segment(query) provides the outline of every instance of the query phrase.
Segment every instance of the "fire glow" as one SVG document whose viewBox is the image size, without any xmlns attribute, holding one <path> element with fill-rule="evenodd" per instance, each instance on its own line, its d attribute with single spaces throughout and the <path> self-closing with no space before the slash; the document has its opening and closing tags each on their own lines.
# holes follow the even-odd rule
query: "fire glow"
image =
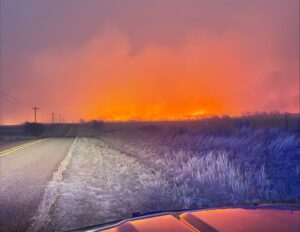
<svg viewBox="0 0 300 232">
<path fill-rule="evenodd" d="M 184 17 L 177 17 L 168 7 L 162 8 L 153 3 L 153 12 L 147 7 L 140 6 L 150 23 L 158 13 L 163 21 L 153 27 L 151 23 L 140 26 L 136 17 L 130 13 L 130 8 L 119 20 L 119 14 L 102 23 L 100 18 L 90 25 L 91 33 L 85 36 L 80 27 L 74 29 L 74 38 L 67 35 L 59 37 L 59 45 L 50 42 L 58 27 L 62 30 L 67 29 L 62 25 L 55 25 L 52 32 L 46 40 L 45 45 L 23 54 L 18 51 L 15 59 L 4 69 L 5 91 L 40 108 L 38 118 L 42 121 L 49 121 L 51 117 L 50 112 L 59 112 L 69 121 L 76 121 L 80 118 L 87 120 L 96 119 L 113 120 L 173 120 L 196 119 L 213 115 L 238 115 L 250 111 L 280 111 L 297 112 L 299 103 L 298 83 L 299 63 L 296 46 L 298 42 L 295 32 L 298 27 L 294 7 L 276 2 L 277 5 L 266 3 L 247 3 L 254 4 L 253 8 L 239 4 L 241 12 L 235 9 L 233 13 L 239 18 L 238 22 L 229 17 L 227 21 L 223 23 L 227 8 L 219 12 L 197 12 L 211 3 L 198 3 L 204 5 L 195 11 L 193 5 L 177 2 L 180 7 L 182 3 L 185 8 Z M 24 122 L 32 119 L 32 110 L 8 105 L 4 105 L 3 116 L 4 120 Z M 193 27 L 184 27 L 180 24 L 181 20 L 187 20 Z M 73 20 L 79 24 L 84 19 L 68 18 L 73 24 Z M 192 18 L 200 17 L 198 24 Z M 32 30 L 32 38 L 38 38 Z M 95 18 L 99 17 L 99 12 L 95 12 Z M 252 14 L 251 8 L 255 13 L 255 21 Z M 30 40 L 29 44 L 34 47 L 34 42 Z M 62 14 L 61 18 L 70 17 Z M 75 43 L 77 37 L 82 38 Z M 98 30 L 100 21 L 102 27 Z M 213 20 L 210 13 L 214 13 Z"/>
</svg>

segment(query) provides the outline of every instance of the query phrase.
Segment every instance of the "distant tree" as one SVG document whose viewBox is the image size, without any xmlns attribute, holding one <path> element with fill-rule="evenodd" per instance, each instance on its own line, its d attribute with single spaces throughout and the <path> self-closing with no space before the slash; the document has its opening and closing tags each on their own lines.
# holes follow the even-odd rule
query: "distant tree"
<svg viewBox="0 0 300 232">
<path fill-rule="evenodd" d="M 24 133 L 28 135 L 36 136 L 40 136 L 44 131 L 44 129 L 45 129 L 43 125 L 39 123 L 34 123 L 26 122 L 24 125 Z"/>
<path fill-rule="evenodd" d="M 101 120 L 93 120 L 89 123 L 92 128 L 97 130 L 101 128 L 103 125 L 103 121 Z"/>
</svg>

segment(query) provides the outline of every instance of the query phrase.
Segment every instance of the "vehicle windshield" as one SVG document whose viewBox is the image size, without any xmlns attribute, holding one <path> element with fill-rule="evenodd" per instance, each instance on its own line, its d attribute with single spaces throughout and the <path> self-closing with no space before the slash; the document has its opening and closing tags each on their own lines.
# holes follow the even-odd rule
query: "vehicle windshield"
<svg viewBox="0 0 300 232">
<path fill-rule="evenodd" d="M 71 1 L 1 0 L 0 72 L 0 231 L 66 231 L 125 219 L 151 212 L 241 206 L 276 203 L 299 203 L 300 196 L 299 83 L 299 0 L 282 1 L 192 0 L 137 1 L 133 0 Z"/>
</svg>

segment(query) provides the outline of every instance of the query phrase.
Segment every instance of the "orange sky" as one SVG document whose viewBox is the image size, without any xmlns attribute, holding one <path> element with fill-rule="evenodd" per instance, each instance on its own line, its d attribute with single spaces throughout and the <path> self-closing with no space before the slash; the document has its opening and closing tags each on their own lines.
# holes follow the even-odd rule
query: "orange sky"
<svg viewBox="0 0 300 232">
<path fill-rule="evenodd" d="M 139 16 L 135 16 L 136 21 L 132 22 L 130 14 L 124 16 L 130 27 L 114 20 L 113 13 L 110 19 L 95 19 L 91 24 L 89 34 L 81 38 L 85 30 L 79 26 L 71 30 L 68 24 L 48 29 L 53 33 L 44 38 L 38 26 L 30 31 L 26 42 L 26 38 L 2 43 L 4 48 L 3 57 L 7 53 L 8 57 L 2 64 L 2 91 L 26 102 L 40 107 L 39 121 L 50 121 L 50 112 L 61 113 L 69 121 L 76 121 L 80 118 L 88 119 L 122 120 L 150 120 L 194 118 L 216 114 L 225 114 L 238 115 L 247 111 L 268 111 L 272 110 L 298 112 L 298 90 L 299 59 L 295 50 L 297 46 L 297 35 L 293 30 L 297 25 L 297 11 L 292 11 L 297 1 L 292 1 L 289 7 L 282 1 L 272 5 L 267 1 L 261 6 L 259 0 L 249 6 L 238 5 L 237 9 L 218 8 L 218 19 L 215 23 L 207 13 L 199 19 L 205 21 L 186 29 L 181 23 L 187 19 L 180 17 L 196 17 L 197 13 L 193 11 L 193 1 L 188 1 L 189 6 L 177 17 L 171 6 L 155 16 L 162 21 L 158 22 L 154 18 L 158 5 L 150 9 L 141 3 L 141 9 L 145 10 L 150 22 L 156 23 L 154 28 L 149 22 L 139 23 Z M 3 102 L 2 109 L 2 123 L 17 123 L 32 119 L 32 111 L 29 107 Z M 4 17 L 9 25 L 14 23 L 14 16 L 8 12 Z M 3 41 L 16 33 L 17 28 L 6 31 Z M 228 13 L 236 14 L 234 19 L 243 22 L 229 20 L 222 26 L 223 21 L 229 18 Z M 75 34 L 55 37 L 62 29 Z M 65 10 L 67 15 L 60 17 L 75 19 L 76 16 Z M 183 3 L 175 1 L 174 7 L 178 10 Z M 77 4 L 63 7 L 80 7 L 80 3 Z M 34 35 L 41 36 L 42 44 Z M 49 20 L 56 16 L 48 14 Z M 186 25 L 195 23 L 187 20 Z M 208 3 L 201 6 L 212 7 Z M 90 7 L 85 16 L 92 11 Z M 97 2 L 90 1 L 95 7 Z M 145 32 L 145 28 L 153 33 Z"/>
</svg>

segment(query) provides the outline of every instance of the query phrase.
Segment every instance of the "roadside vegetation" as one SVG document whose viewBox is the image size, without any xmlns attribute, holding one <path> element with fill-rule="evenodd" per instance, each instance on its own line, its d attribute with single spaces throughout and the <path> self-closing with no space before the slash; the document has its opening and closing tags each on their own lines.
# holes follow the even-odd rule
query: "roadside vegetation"
<svg viewBox="0 0 300 232">
<path fill-rule="evenodd" d="M 104 132 L 100 137 L 119 149 L 129 153 L 148 165 L 155 167 L 155 171 L 150 175 L 141 175 L 139 179 L 145 186 L 147 198 L 153 202 L 153 210 L 176 209 L 235 205 L 244 205 L 266 203 L 299 202 L 300 198 L 300 142 L 298 130 L 299 117 L 289 114 L 286 122 L 286 114 L 262 114 L 248 115 L 241 118 L 234 118 L 226 117 L 209 119 L 196 122 L 146 123 L 142 125 L 138 123 L 129 125 L 121 124 L 107 125 L 103 127 Z"/>
</svg>

